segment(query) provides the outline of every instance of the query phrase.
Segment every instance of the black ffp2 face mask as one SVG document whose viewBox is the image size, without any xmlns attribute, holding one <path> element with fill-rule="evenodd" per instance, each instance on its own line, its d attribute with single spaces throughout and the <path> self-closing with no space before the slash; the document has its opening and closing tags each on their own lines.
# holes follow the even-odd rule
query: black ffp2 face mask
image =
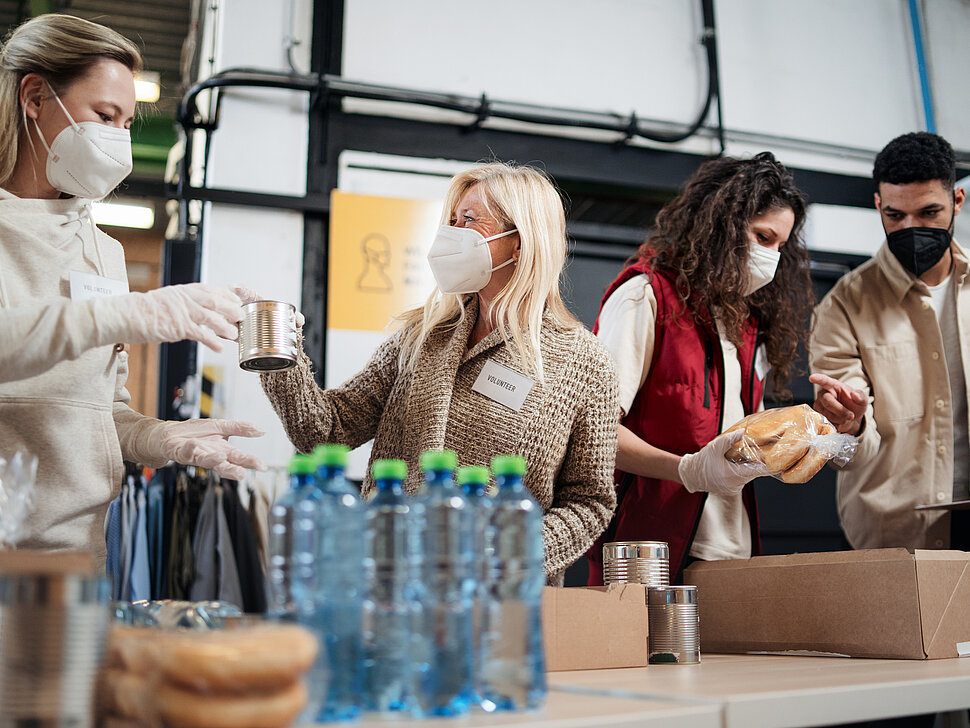
<svg viewBox="0 0 970 728">
<path fill-rule="evenodd" d="M 948 228 L 924 227 L 913 227 L 897 230 L 886 235 L 889 249 L 904 267 L 918 277 L 938 263 L 949 249 L 952 237 L 953 215 Z"/>
</svg>

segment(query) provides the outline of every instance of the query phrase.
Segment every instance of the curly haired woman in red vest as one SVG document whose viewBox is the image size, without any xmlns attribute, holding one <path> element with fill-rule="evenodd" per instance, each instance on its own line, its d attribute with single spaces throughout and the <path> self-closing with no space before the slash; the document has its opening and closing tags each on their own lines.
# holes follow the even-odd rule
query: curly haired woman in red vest
<svg viewBox="0 0 970 728">
<path fill-rule="evenodd" d="M 614 356 L 619 374 L 622 410 L 617 459 L 618 506 L 609 528 L 590 550 L 590 584 L 602 584 L 602 543 L 611 541 L 656 540 L 669 543 L 671 573 L 677 581 L 689 561 L 748 557 L 761 552 L 751 466 L 729 463 L 722 455 L 742 434 L 718 435 L 744 416 L 763 408 L 764 385 L 769 375 L 775 390 L 786 392 L 798 344 L 805 339 L 813 300 L 808 254 L 801 236 L 806 204 L 787 169 L 765 151 L 751 159 L 722 158 L 706 162 L 657 216 L 655 232 L 605 293 L 595 330 Z"/>
</svg>

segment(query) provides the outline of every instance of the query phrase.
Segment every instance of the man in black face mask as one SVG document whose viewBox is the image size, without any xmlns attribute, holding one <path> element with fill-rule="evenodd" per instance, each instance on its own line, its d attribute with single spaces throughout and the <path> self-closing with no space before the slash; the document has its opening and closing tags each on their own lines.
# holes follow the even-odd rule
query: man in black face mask
<svg viewBox="0 0 970 728">
<path fill-rule="evenodd" d="M 874 258 L 842 278 L 818 306 L 811 342 L 812 382 L 817 386 L 815 408 L 831 420 L 840 431 L 859 436 L 859 448 L 852 462 L 838 474 L 838 506 L 843 529 L 853 547 L 952 548 L 970 550 L 970 510 L 915 510 L 916 506 L 970 499 L 970 459 L 967 382 L 970 371 L 970 346 L 960 343 L 970 324 L 970 257 L 952 237 L 954 221 L 965 200 L 965 189 L 955 186 L 955 159 L 950 143 L 938 135 L 922 132 L 898 136 L 877 155 L 874 166 L 875 198 L 887 239 Z"/>
</svg>

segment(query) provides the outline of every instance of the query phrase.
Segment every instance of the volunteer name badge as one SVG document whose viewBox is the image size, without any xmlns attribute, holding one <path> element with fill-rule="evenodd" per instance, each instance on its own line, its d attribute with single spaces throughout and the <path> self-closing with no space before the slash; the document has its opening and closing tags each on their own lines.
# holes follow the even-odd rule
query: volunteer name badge
<svg viewBox="0 0 970 728">
<path fill-rule="evenodd" d="M 77 271 L 71 271 L 69 276 L 70 288 L 70 296 L 72 301 L 84 301 L 102 297 L 121 295 L 129 293 L 128 283 L 123 280 L 116 280 L 94 274 Z"/>
<path fill-rule="evenodd" d="M 517 412 L 521 409 L 523 403 L 534 384 L 534 380 L 511 369 L 489 358 L 471 389 Z"/>
</svg>

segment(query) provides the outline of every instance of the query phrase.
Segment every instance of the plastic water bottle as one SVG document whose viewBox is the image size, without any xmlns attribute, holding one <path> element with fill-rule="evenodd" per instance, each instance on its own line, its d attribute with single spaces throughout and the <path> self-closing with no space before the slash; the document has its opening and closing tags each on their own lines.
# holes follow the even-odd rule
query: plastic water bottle
<svg viewBox="0 0 970 728">
<path fill-rule="evenodd" d="M 290 490 L 272 505 L 269 515 L 269 595 L 267 612 L 271 619 L 301 624 L 311 630 L 320 642 L 320 653 L 308 677 L 309 700 L 306 708 L 300 717 L 300 722 L 312 722 L 326 692 L 330 674 L 326 658 L 319 616 L 318 591 L 316 583 L 317 520 L 320 495 L 316 482 L 316 457 L 296 453 L 289 463 Z"/>
<path fill-rule="evenodd" d="M 473 677 L 472 604 L 475 589 L 474 568 L 474 512 L 468 499 L 457 487 L 452 476 L 458 459 L 453 451 L 425 451 L 421 456 L 420 465 L 425 474 L 426 492 L 420 499 L 426 509 L 426 524 L 424 550 L 424 583 L 427 591 L 426 606 L 427 627 L 431 643 L 431 662 L 426 685 L 430 715 L 458 715 L 468 712 L 474 693 Z"/>
<path fill-rule="evenodd" d="M 326 692 L 317 715 L 317 721 L 347 720 L 359 716 L 363 669 L 362 652 L 363 565 L 364 558 L 366 513 L 358 491 L 345 477 L 348 448 L 341 445 L 322 445 L 314 450 L 317 461 L 316 485 L 319 495 L 316 524 L 315 579 L 318 607 L 316 611 L 317 624 L 322 636 L 321 650 L 327 660 L 329 676 Z"/>
<path fill-rule="evenodd" d="M 547 689 L 541 623 L 541 600 L 545 579 L 541 508 L 522 482 L 527 467 L 524 458 L 517 456 L 499 456 L 492 459 L 492 468 L 498 487 L 492 506 L 493 543 L 489 579 L 490 591 L 488 627 L 482 673 L 483 706 L 488 710 L 517 710 L 537 708 L 544 702 Z"/>
<path fill-rule="evenodd" d="M 315 484 L 315 459 L 307 455 L 295 454 L 289 464 L 290 490 L 271 506 L 269 517 L 269 596 L 267 613 L 271 618 L 296 620 L 299 615 L 306 615 L 314 609 L 314 583 L 315 519 L 317 495 Z"/>
<path fill-rule="evenodd" d="M 475 563 L 474 576 L 477 582 L 472 605 L 474 702 L 482 704 L 481 679 L 485 643 L 483 636 L 487 631 L 488 600 L 490 599 L 490 591 L 488 582 L 490 557 L 489 552 L 492 543 L 491 526 L 492 499 L 486 494 L 490 477 L 488 468 L 481 466 L 465 466 L 458 469 L 456 476 L 457 483 L 470 502 L 474 511 Z"/>
<path fill-rule="evenodd" d="M 425 714 L 426 708 L 421 682 L 427 674 L 429 654 L 425 625 L 422 576 L 422 542 L 424 527 L 424 506 L 403 493 L 402 484 L 407 474 L 406 462 L 399 460 L 376 460 L 371 469 L 377 489 L 376 495 L 367 505 L 367 542 L 365 562 L 365 580 L 368 591 L 364 611 L 365 666 L 364 671 L 364 708 L 377 711 L 398 711 L 419 717 Z"/>
</svg>

